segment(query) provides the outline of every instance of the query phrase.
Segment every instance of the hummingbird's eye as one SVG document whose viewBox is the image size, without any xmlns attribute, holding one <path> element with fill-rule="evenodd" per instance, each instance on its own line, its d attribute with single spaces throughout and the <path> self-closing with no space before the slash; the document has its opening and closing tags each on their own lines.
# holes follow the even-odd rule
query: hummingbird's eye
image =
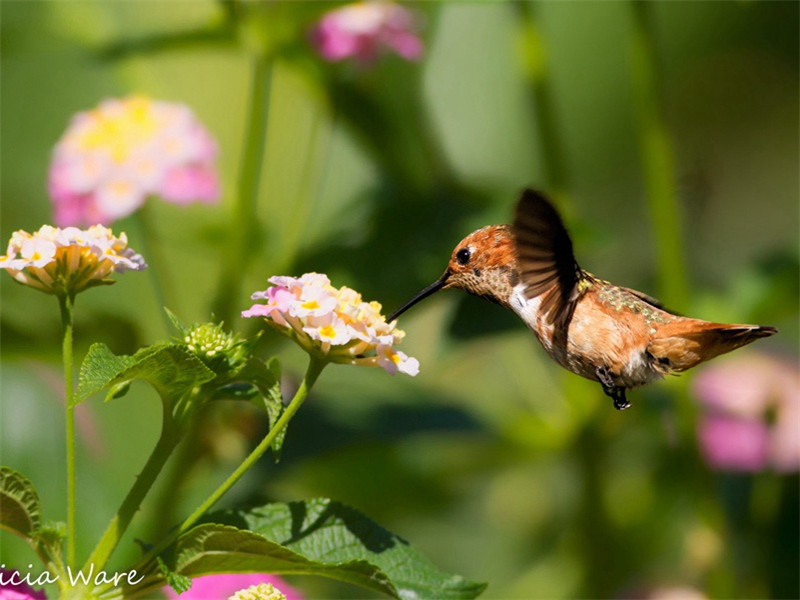
<svg viewBox="0 0 800 600">
<path fill-rule="evenodd" d="M 469 261 L 471 257 L 471 251 L 467 248 L 463 248 L 456 253 L 456 258 L 457 262 L 461 265 L 466 265 Z"/>
</svg>

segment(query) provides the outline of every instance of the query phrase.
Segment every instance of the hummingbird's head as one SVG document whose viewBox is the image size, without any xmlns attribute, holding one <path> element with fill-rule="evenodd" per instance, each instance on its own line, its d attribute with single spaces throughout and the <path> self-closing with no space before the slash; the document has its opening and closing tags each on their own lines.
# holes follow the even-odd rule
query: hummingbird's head
<svg viewBox="0 0 800 600">
<path fill-rule="evenodd" d="M 513 237 L 509 225 L 496 225 L 483 227 L 466 236 L 454 249 L 445 271 L 439 279 L 416 295 L 399 309 L 389 316 L 388 321 L 392 321 L 408 309 L 425 298 L 440 290 L 450 288 L 458 288 L 500 304 L 507 305 L 511 290 L 518 280 Z"/>
</svg>

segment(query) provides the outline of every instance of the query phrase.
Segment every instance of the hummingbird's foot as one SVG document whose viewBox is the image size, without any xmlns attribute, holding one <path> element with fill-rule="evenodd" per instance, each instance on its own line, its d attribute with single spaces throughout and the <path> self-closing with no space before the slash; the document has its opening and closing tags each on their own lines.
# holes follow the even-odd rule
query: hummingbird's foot
<svg viewBox="0 0 800 600">
<path fill-rule="evenodd" d="M 630 402 L 626 398 L 626 389 L 618 386 L 615 390 L 614 394 L 610 394 L 613 401 L 615 409 L 620 410 L 625 410 L 631 406 Z"/>
<path fill-rule="evenodd" d="M 608 367 L 596 367 L 596 374 L 603 388 L 605 394 L 612 398 L 614 406 L 617 410 L 623 410 L 630 407 L 630 403 L 626 398 L 626 391 L 624 387 L 614 385 L 613 377 Z"/>
</svg>

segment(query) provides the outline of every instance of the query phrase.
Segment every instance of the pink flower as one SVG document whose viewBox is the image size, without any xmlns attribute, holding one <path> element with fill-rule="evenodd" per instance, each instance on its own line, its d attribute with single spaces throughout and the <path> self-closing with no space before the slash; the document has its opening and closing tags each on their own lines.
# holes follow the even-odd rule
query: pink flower
<svg viewBox="0 0 800 600">
<path fill-rule="evenodd" d="M 0 569 L 0 600 L 46 600 L 46 596 L 43 590 L 35 590 L 23 581 L 23 576 L 17 571 L 5 569 Z"/>
<path fill-rule="evenodd" d="M 417 25 L 415 15 L 407 9 L 391 2 L 372 1 L 354 3 L 327 12 L 312 31 L 312 40 L 318 51 L 327 61 L 335 62 L 354 56 L 362 63 L 372 63 L 383 48 L 389 49 L 407 60 L 418 60 L 422 55 L 424 45 L 416 33 Z"/>
<path fill-rule="evenodd" d="M 266 304 L 256 304 L 241 313 L 244 318 L 265 318 L 267 324 L 295 341 L 305 350 L 330 362 L 363 366 L 380 366 L 393 376 L 399 372 L 415 377 L 419 371 L 419 361 L 395 349 L 395 344 L 401 342 L 405 333 L 396 327 L 396 322 L 387 323 L 380 304 L 376 302 L 365 302 L 358 292 L 345 286 L 339 288 L 333 287 L 325 274 L 307 273 L 297 278 L 288 276 L 274 276 L 269 278 L 272 287 L 251 294 L 253 300 L 266 300 Z"/>
<path fill-rule="evenodd" d="M 698 428 L 698 434 L 703 455 L 707 463 L 715 469 L 734 471 L 757 472 L 765 468 L 768 462 L 769 432 L 766 423 L 759 420 L 743 419 L 717 415 L 711 415 L 701 418 Z"/>
<path fill-rule="evenodd" d="M 723 470 L 753 472 L 770 467 L 781 472 L 800 471 L 800 372 L 796 366 L 766 355 L 750 353 L 745 359 L 737 357 L 705 369 L 693 382 L 693 391 L 706 408 L 698 423 L 698 438 L 702 455 L 711 468 Z"/>
<path fill-rule="evenodd" d="M 95 109 L 75 115 L 66 131 L 55 147 L 49 173 L 49 191 L 54 208 L 57 225 L 106 224 L 135 212 L 152 194 L 178 204 L 216 201 L 219 195 L 219 183 L 214 163 L 217 153 L 216 144 L 188 107 L 180 104 L 156 101 L 143 97 L 134 96 L 124 99 L 105 100 Z"/>
<path fill-rule="evenodd" d="M 178 596 L 171 588 L 164 588 L 167 598 L 171 600 L 225 600 L 240 590 L 262 583 L 269 583 L 283 592 L 288 600 L 304 600 L 299 591 L 291 587 L 279 577 L 274 575 L 254 574 L 218 574 L 198 577 L 193 579 L 191 588 Z"/>
</svg>

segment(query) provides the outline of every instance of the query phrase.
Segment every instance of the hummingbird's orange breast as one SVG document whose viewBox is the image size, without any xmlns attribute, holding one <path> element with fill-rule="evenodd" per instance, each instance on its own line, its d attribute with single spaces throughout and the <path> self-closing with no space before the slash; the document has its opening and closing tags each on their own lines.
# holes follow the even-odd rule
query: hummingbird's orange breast
<svg viewBox="0 0 800 600">
<path fill-rule="evenodd" d="M 648 348 L 661 325 L 677 318 L 655 307 L 647 305 L 620 288 L 607 284 L 601 283 L 593 286 L 578 301 L 568 328 L 566 353 L 568 362 L 572 363 L 574 370 L 585 377 L 596 379 L 596 368 L 606 366 L 615 376 L 620 386 L 633 387 L 645 384 L 662 376 L 663 372 L 655 369 Z"/>
</svg>

